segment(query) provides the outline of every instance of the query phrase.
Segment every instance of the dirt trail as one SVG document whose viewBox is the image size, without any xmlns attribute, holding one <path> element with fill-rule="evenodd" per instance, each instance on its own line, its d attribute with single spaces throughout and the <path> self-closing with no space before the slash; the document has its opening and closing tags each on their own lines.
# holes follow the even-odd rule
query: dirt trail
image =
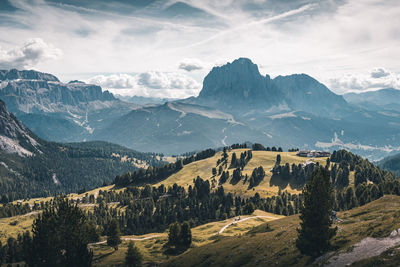
<svg viewBox="0 0 400 267">
<path fill-rule="evenodd" d="M 125 240 L 138 241 L 142 241 L 158 237 L 162 236 L 160 235 L 154 235 L 150 236 L 141 238 L 133 238 L 125 237 L 121 237 L 121 240 Z M 108 241 L 105 240 L 103 241 L 93 243 L 89 243 L 88 246 L 91 247 L 94 245 L 104 244 Z"/>
<path fill-rule="evenodd" d="M 330 267 L 342 266 L 346 266 L 360 260 L 365 259 L 379 255 L 388 249 L 397 245 L 400 245 L 400 235 L 393 237 L 379 238 L 379 239 L 368 237 L 362 240 L 358 243 L 354 245 L 354 249 L 352 251 L 336 255 L 330 258 L 325 266 Z"/>
<path fill-rule="evenodd" d="M 245 221 L 250 219 L 257 218 L 262 218 L 277 219 L 276 217 L 268 216 L 254 216 L 250 217 L 247 217 L 239 220 L 235 220 L 222 227 L 218 233 L 218 234 L 222 234 L 230 225 Z"/>
</svg>

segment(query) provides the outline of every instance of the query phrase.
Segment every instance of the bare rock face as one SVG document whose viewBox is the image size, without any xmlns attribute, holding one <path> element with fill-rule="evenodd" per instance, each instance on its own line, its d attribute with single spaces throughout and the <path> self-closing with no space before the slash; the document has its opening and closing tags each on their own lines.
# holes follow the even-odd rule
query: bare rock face
<svg viewBox="0 0 400 267">
<path fill-rule="evenodd" d="M 272 84 L 269 76 L 263 76 L 259 73 L 258 66 L 246 58 L 240 58 L 230 63 L 228 63 L 220 67 L 214 67 L 208 75 L 204 79 L 202 91 L 200 92 L 199 99 L 204 100 L 210 99 L 216 101 L 220 104 L 231 106 L 239 104 L 253 104 L 263 106 L 265 107 L 271 105 L 275 101 L 280 101 L 282 96 L 276 88 Z"/>
<path fill-rule="evenodd" d="M 75 80 L 68 83 L 60 82 L 58 78 L 52 75 L 35 71 L 20 71 L 14 69 L 10 70 L 0 70 L 0 98 L 7 106 L 8 110 L 14 114 L 28 127 L 40 137 L 47 140 L 66 142 L 78 141 L 82 141 L 90 137 L 94 130 L 101 128 L 111 120 L 127 113 L 134 108 L 134 104 L 125 103 L 117 99 L 108 91 L 103 91 L 100 86 L 89 84 Z"/>
<path fill-rule="evenodd" d="M 30 80 L 37 80 L 50 81 L 59 82 L 58 78 L 53 75 L 46 73 L 39 72 L 32 70 L 24 70 L 20 71 L 16 69 L 12 69 L 10 70 L 0 70 L 0 80 L 4 81 L 7 80 L 15 80 L 19 79 Z"/>
<path fill-rule="evenodd" d="M 21 156 L 29 156 L 36 152 L 40 153 L 39 146 L 36 136 L 33 135 L 13 114 L 9 113 L 3 101 L 0 100 L 0 151 L 7 153 L 16 153 Z"/>
<path fill-rule="evenodd" d="M 0 69 L 0 97 L 7 105 L 12 112 L 16 112 L 21 111 L 25 113 L 46 112 L 62 112 L 66 106 L 70 106 L 69 109 L 82 105 L 86 105 L 90 102 L 97 101 L 116 101 L 113 95 L 107 91 L 103 92 L 100 86 L 86 84 L 81 82 L 61 83 L 58 78 L 50 74 L 38 72 L 33 70 L 27 71 L 20 71 L 13 69 L 8 71 Z"/>
<path fill-rule="evenodd" d="M 313 78 L 305 74 L 297 74 L 286 76 L 279 76 L 273 79 L 268 75 L 262 76 L 258 70 L 258 66 L 246 58 L 239 58 L 231 63 L 218 67 L 214 67 L 204 80 L 202 89 L 197 100 L 202 104 L 209 104 L 215 107 L 223 106 L 234 109 L 240 109 L 244 110 L 260 108 L 265 110 L 273 106 L 277 106 L 281 105 L 288 106 L 291 110 L 311 112 L 318 115 L 322 112 L 335 112 L 335 110 L 341 110 L 347 108 L 347 103 L 342 96 L 337 95 Z"/>
</svg>

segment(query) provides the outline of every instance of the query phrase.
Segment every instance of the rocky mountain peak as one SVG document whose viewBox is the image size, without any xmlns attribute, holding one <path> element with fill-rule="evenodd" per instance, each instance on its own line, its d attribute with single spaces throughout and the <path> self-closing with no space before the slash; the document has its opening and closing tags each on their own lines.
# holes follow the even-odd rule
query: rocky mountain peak
<svg viewBox="0 0 400 267">
<path fill-rule="evenodd" d="M 239 58 L 231 63 L 221 66 L 213 68 L 205 78 L 203 83 L 203 87 L 199 95 L 199 99 L 202 100 L 211 99 L 217 101 L 221 104 L 232 106 L 238 104 L 251 104 L 256 105 L 261 104 L 265 105 L 266 103 L 277 98 L 277 93 L 271 86 L 269 77 L 265 77 L 261 75 L 256 64 L 253 63 L 250 59 L 244 58 Z"/>
<path fill-rule="evenodd" d="M 13 69 L 9 70 L 0 70 L 0 79 L 1 81 L 8 80 L 15 80 L 19 79 L 30 80 L 39 80 L 48 81 L 59 82 L 59 79 L 55 76 L 51 74 L 45 73 L 40 72 L 32 70 L 22 70 Z"/>
</svg>

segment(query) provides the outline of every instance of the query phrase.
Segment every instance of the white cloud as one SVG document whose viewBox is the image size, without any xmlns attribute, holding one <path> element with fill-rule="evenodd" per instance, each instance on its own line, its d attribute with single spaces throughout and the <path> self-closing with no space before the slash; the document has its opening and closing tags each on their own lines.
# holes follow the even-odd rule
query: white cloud
<svg viewBox="0 0 400 267">
<path fill-rule="evenodd" d="M 177 72 L 169 72 L 149 71 L 133 75 L 125 74 L 101 75 L 95 76 L 87 80 L 87 82 L 99 85 L 105 90 L 106 90 L 123 95 L 137 95 L 139 96 L 169 98 L 185 98 L 198 94 L 202 85 L 192 78 Z"/>
<path fill-rule="evenodd" d="M 62 51 L 51 44 L 46 43 L 42 39 L 38 38 L 32 38 L 34 39 L 29 39 L 20 47 L 15 48 L 11 50 L 5 50 L 0 47 L 0 67 L 5 69 L 18 68 L 29 68 L 33 67 L 39 63 L 47 60 L 56 59 L 60 58 L 62 55 Z"/>
<path fill-rule="evenodd" d="M 181 69 L 189 72 L 192 71 L 199 70 L 204 68 L 204 63 L 197 59 L 191 58 L 187 58 L 183 60 L 182 60 L 179 65 L 179 69 Z"/>
<path fill-rule="evenodd" d="M 134 76 L 126 74 L 115 74 L 111 75 L 107 75 L 109 76 L 102 75 L 98 75 L 93 77 L 88 80 L 88 82 L 94 84 L 99 85 L 105 88 L 120 89 L 125 89 L 134 87 L 136 84 L 136 80 Z"/>
<path fill-rule="evenodd" d="M 37 36 L 63 50 L 64 56 L 61 60 L 39 62 L 34 68 L 56 74 L 63 80 L 67 75 L 69 79 L 84 79 L 88 73 L 124 73 L 128 71 L 138 73 L 151 69 L 156 69 L 164 72 L 173 72 L 178 68 L 200 81 L 212 67 L 211 63 L 223 58 L 223 63 L 246 56 L 259 65 L 261 73 L 273 76 L 297 73 L 306 73 L 329 85 L 328 80 L 337 77 L 336 85 L 343 92 L 345 88 L 367 88 L 370 83 L 387 85 L 396 84 L 393 74 L 388 75 L 384 70 L 369 72 L 373 67 L 384 66 L 396 73 L 400 73 L 398 48 L 400 44 L 400 6 L 399 0 L 324 0 L 297 0 L 289 1 L 267 0 L 224 0 L 220 1 L 204 0 L 181 0 L 186 3 L 204 10 L 213 15 L 215 19 L 208 17 L 203 21 L 195 19 L 171 19 L 158 15 L 161 9 L 177 1 L 157 1 L 145 8 L 146 12 L 130 12 L 123 4 L 107 9 L 101 4 L 97 9 L 95 4 L 83 5 L 89 1 L 57 1 L 71 4 L 54 4 L 41 0 L 11 0 L 11 4 L 19 6 L 15 12 L 0 11 L 1 15 L 7 17 L 8 24 L 0 20 L 0 43 L 3 47 L 0 57 L 0 63 L 10 62 L 8 53 L 14 49 L 8 46 L 22 43 L 31 36 Z M 107 78 L 110 88 L 119 87 L 129 91 L 138 81 L 118 76 L 113 79 Z M 196 64 L 185 62 L 183 58 L 195 58 L 205 63 L 202 69 L 195 70 Z M 158 86 L 157 77 L 142 77 L 144 82 L 151 81 L 150 86 Z M 158 94 L 162 91 L 144 85 L 140 87 L 152 90 Z M 348 73 L 356 74 L 341 79 Z M 186 90 L 174 89 L 181 93 Z M 383 80 L 377 83 L 376 78 Z M 363 73 L 362 77 L 356 73 Z"/>
<path fill-rule="evenodd" d="M 387 88 L 393 88 L 400 89 L 400 74 L 387 71 L 383 68 L 376 68 L 372 70 L 372 71 L 355 75 L 357 74 L 349 74 L 340 76 L 335 78 L 331 78 L 328 82 L 328 86 L 334 91 L 340 93 L 344 93 L 352 91 L 370 91 L 378 89 Z"/>
<path fill-rule="evenodd" d="M 383 68 L 375 68 L 375 69 L 371 71 L 371 77 L 374 78 L 379 78 L 389 76 L 391 73 L 386 70 Z"/>
</svg>

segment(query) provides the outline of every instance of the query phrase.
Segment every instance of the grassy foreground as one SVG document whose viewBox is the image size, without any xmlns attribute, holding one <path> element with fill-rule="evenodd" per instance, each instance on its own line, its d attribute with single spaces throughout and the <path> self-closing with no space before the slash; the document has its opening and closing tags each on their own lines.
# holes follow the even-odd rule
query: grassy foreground
<svg viewBox="0 0 400 267">
<path fill-rule="evenodd" d="M 306 266 L 312 264 L 313 260 L 309 257 L 300 254 L 295 245 L 297 234 L 296 228 L 300 227 L 298 214 L 269 222 L 268 225 L 273 229 L 269 231 L 265 224 L 255 228 L 244 235 L 217 239 L 212 243 L 204 246 L 193 248 L 181 255 L 173 258 L 166 262 L 163 266 L 277 266 Z M 339 218 L 343 220 L 342 222 L 337 222 L 333 225 L 338 227 L 338 233 L 333 240 L 334 253 L 337 253 L 351 250 L 353 245 L 367 237 L 374 237 L 376 238 L 388 236 L 392 230 L 400 228 L 400 196 L 387 195 L 362 207 L 347 211 L 338 213 Z"/>
</svg>

